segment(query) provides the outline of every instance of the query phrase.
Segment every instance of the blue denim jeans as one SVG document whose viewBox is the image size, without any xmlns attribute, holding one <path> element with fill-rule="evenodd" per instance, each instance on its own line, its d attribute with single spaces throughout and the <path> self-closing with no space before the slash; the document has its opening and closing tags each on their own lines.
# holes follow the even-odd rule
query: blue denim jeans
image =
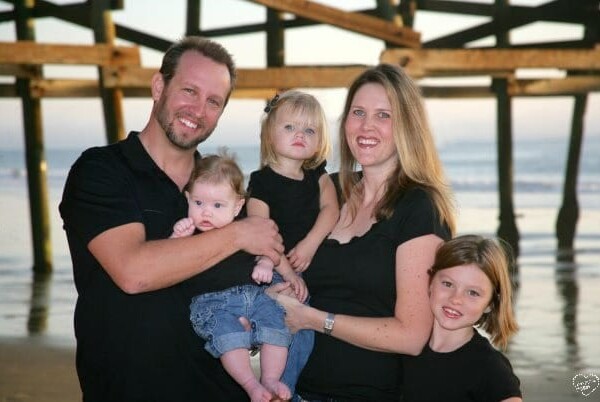
<svg viewBox="0 0 600 402">
<path fill-rule="evenodd" d="M 223 353 L 236 349 L 242 348 L 249 349 L 254 345 L 269 344 L 278 346 L 289 347 L 291 340 L 291 335 L 284 321 L 285 310 L 264 292 L 264 288 L 254 285 L 244 285 L 230 288 L 222 291 L 202 294 L 193 298 L 190 307 L 190 319 L 196 333 L 202 338 L 206 340 L 205 348 L 212 356 L 219 358 Z M 239 321 L 240 316 L 247 317 L 251 325 L 251 331 L 246 331 Z"/>
<path fill-rule="evenodd" d="M 287 362 L 283 373 L 281 379 L 282 382 L 289 387 L 290 391 L 294 394 L 297 381 L 302 370 L 307 362 L 314 345 L 314 331 L 310 330 L 301 330 L 292 335 L 291 343 L 288 352 Z M 276 272 L 274 272 L 272 284 L 282 282 L 283 280 L 281 276 Z M 308 305 L 308 299 L 306 303 Z"/>
</svg>

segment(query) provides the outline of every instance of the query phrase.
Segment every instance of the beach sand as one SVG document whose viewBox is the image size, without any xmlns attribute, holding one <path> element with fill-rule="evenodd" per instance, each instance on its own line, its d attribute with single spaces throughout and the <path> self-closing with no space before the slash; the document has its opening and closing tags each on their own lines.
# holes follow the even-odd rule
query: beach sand
<svg viewBox="0 0 600 402">
<path fill-rule="evenodd" d="M 74 348 L 50 344 L 33 337 L 20 338 L 6 337 L 0 337 L 0 402 L 72 402 L 81 400 L 81 395 L 74 366 L 75 356 Z M 550 371 L 546 371 L 543 375 L 527 376 L 521 376 L 524 401 L 533 402 L 588 402 L 600 400 L 600 389 L 594 392 L 587 397 L 575 390 L 572 384 L 572 373 L 555 368 Z"/>
</svg>

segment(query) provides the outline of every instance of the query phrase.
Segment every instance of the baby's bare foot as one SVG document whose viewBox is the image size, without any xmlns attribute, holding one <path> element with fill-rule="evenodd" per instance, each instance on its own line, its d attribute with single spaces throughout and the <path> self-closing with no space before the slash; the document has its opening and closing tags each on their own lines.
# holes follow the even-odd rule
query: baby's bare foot
<svg viewBox="0 0 600 402">
<path fill-rule="evenodd" d="M 255 380 L 242 385 L 249 396 L 252 402 L 267 402 L 271 401 L 273 395 L 262 384 Z"/>
<path fill-rule="evenodd" d="M 271 391 L 273 395 L 277 396 L 280 400 L 289 400 L 292 396 L 289 388 L 283 383 L 276 379 L 262 378 L 261 382 L 267 390 Z"/>
</svg>

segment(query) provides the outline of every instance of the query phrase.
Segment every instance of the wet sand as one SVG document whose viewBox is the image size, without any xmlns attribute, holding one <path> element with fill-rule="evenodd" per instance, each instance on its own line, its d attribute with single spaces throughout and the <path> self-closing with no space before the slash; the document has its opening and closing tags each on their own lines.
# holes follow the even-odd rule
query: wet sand
<svg viewBox="0 0 600 402">
<path fill-rule="evenodd" d="M 7 402 L 72 402 L 82 400 L 74 365 L 75 353 L 74 348 L 51 344 L 39 338 L 33 336 L 24 338 L 10 337 L 0 337 L 0 401 Z M 544 372 L 542 376 L 521 376 L 524 401 L 533 402 L 588 402 L 600 400 L 600 389 L 594 392 L 587 397 L 575 390 L 572 384 L 572 373 L 555 368 Z"/>
</svg>

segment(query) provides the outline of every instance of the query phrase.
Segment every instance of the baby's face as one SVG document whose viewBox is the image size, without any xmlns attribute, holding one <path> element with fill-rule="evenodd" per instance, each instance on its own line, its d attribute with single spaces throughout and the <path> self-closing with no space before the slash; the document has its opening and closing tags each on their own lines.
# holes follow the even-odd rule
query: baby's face
<svg viewBox="0 0 600 402">
<path fill-rule="evenodd" d="M 186 196 L 188 201 L 188 215 L 193 221 L 196 227 L 203 232 L 216 228 L 220 228 L 232 222 L 240 210 L 243 205 L 244 201 L 234 190 L 229 183 L 225 182 L 217 183 L 197 180 L 192 187 L 191 192 L 186 192 Z"/>
</svg>

